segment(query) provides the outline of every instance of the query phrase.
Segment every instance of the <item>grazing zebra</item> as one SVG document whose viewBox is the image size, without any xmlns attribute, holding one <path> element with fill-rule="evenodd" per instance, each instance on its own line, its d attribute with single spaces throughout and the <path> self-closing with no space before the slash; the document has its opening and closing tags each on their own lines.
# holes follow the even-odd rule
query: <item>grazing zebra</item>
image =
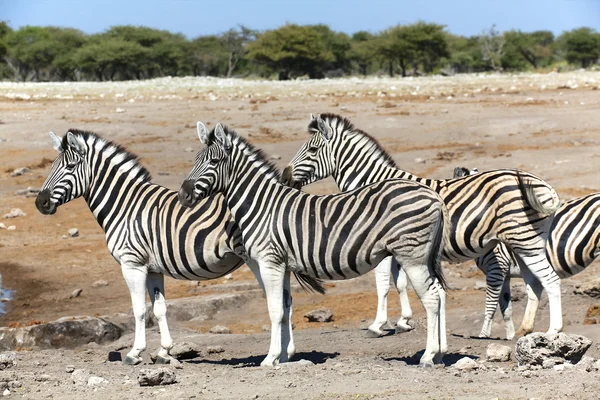
<svg viewBox="0 0 600 400">
<path fill-rule="evenodd" d="M 145 327 L 145 291 L 148 291 L 158 323 L 161 337 L 161 346 L 156 362 L 170 362 L 169 351 L 173 345 L 167 324 L 164 291 L 164 274 L 177 279 L 198 280 L 216 279 L 242 266 L 244 253 L 239 229 L 233 222 L 221 195 L 205 199 L 190 209 L 182 208 L 177 199 L 177 192 L 152 183 L 150 173 L 138 162 L 138 158 L 117 144 L 103 139 L 98 135 L 87 131 L 71 130 L 62 139 L 50 132 L 53 143 L 59 154 L 53 164 L 51 171 L 35 201 L 36 206 L 42 214 L 54 214 L 59 206 L 82 196 L 105 233 L 109 251 L 122 267 L 122 273 L 130 291 L 135 322 L 135 337 L 133 347 L 124 360 L 125 364 L 139 364 L 142 360 L 139 354 L 146 348 Z"/>
<path fill-rule="evenodd" d="M 434 191 L 416 182 L 396 179 L 378 183 L 349 192 L 322 196 L 308 194 L 279 184 L 280 176 L 276 169 L 261 152 L 235 133 L 219 124 L 209 133 L 203 124 L 198 122 L 198 132 L 201 142 L 208 145 L 197 154 L 194 167 L 180 189 L 179 198 L 184 206 L 193 206 L 198 200 L 217 192 L 223 193 L 234 220 L 240 227 L 247 254 L 257 263 L 264 283 L 272 329 L 269 353 L 260 365 L 274 365 L 291 357 L 295 352 L 291 327 L 291 298 L 289 286 L 290 271 L 312 276 L 318 280 L 337 280 L 354 278 L 371 270 L 385 257 L 392 256 L 402 264 L 427 312 L 428 330 L 426 349 L 420 364 L 428 366 L 440 361 L 446 349 L 444 281 L 440 264 L 447 216 L 442 201 Z"/>
<path fill-rule="evenodd" d="M 499 242 L 505 243 L 516 255 L 525 281 L 539 298 L 538 282 L 534 277 L 538 278 L 548 293 L 550 301 L 550 322 L 549 333 L 562 331 L 560 279 L 547 261 L 544 249 L 552 213 L 558 208 L 559 198 L 554 189 L 540 178 L 528 173 L 509 169 L 489 171 L 455 179 L 443 180 L 424 179 L 399 169 L 391 158 L 370 135 L 354 127 L 349 120 L 334 114 L 326 114 L 312 120 L 309 125 L 310 138 L 300 149 L 283 172 L 282 182 L 297 188 L 332 175 L 341 191 L 345 191 L 390 178 L 401 178 L 413 180 L 427 185 L 440 194 L 447 207 L 451 223 L 450 234 L 444 250 L 444 259 L 453 262 L 471 259 L 485 255 Z M 388 299 L 382 289 L 378 288 L 379 303 L 376 321 L 368 328 L 376 334 L 382 334 L 381 328 L 387 321 L 386 306 L 380 304 Z M 389 280 L 391 262 L 387 261 L 382 268 L 376 268 L 377 284 Z M 531 318 L 521 325 L 521 333 L 531 332 L 533 327 Z"/>
</svg>

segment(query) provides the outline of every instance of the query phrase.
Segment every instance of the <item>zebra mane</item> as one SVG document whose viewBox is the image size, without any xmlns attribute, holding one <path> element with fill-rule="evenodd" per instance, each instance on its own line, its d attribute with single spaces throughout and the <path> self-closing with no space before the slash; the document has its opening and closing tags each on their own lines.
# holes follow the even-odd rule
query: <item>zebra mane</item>
<svg viewBox="0 0 600 400">
<path fill-rule="evenodd" d="M 379 157 L 383 158 L 384 162 L 388 163 L 393 167 L 397 168 L 397 166 L 391 155 L 387 153 L 376 139 L 364 131 L 355 127 L 353 123 L 345 117 L 332 113 L 324 113 L 319 115 L 323 120 L 327 121 L 333 128 L 337 128 L 339 133 L 350 132 L 355 135 L 359 136 L 369 143 L 369 152 L 374 154 Z M 318 130 L 317 119 L 313 119 L 308 126 L 308 132 L 314 135 Z M 341 124 L 341 130 L 339 129 Z"/>
<path fill-rule="evenodd" d="M 269 161 L 268 157 L 264 151 L 256 147 L 241 136 L 234 130 L 225 126 L 223 126 L 224 133 L 231 138 L 232 143 L 246 155 L 254 164 L 259 166 L 262 171 L 270 178 L 276 179 L 278 182 L 280 179 L 280 172 L 273 162 Z M 209 134 L 209 143 L 212 143 L 214 138 L 214 127 Z"/>
<path fill-rule="evenodd" d="M 87 143 L 89 139 L 93 139 L 95 143 L 100 143 L 103 149 L 112 148 L 117 153 L 123 155 L 124 159 L 124 162 L 133 161 L 135 166 L 141 173 L 143 181 L 147 182 L 151 181 L 152 177 L 149 171 L 141 164 L 137 155 L 131 152 L 121 145 L 117 143 L 104 139 L 100 135 L 93 132 L 74 129 L 69 129 L 68 131 L 82 138 Z M 62 139 L 62 148 L 66 150 L 69 146 L 67 139 L 67 135 L 65 134 Z"/>
</svg>

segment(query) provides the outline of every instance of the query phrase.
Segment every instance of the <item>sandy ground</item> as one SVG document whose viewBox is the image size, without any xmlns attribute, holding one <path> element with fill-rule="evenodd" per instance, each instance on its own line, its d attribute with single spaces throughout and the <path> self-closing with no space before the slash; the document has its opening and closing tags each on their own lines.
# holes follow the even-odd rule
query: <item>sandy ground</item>
<svg viewBox="0 0 600 400">
<path fill-rule="evenodd" d="M 130 299 L 119 268 L 106 249 L 103 233 L 81 199 L 61 207 L 53 217 L 38 214 L 32 198 L 14 195 L 16 190 L 42 185 L 55 155 L 46 131 L 64 134 L 70 127 L 95 131 L 139 154 L 157 182 L 176 190 L 193 163 L 194 151 L 200 148 L 195 132 L 195 121 L 226 123 L 278 159 L 277 164 L 283 168 L 305 139 L 309 113 L 334 112 L 350 118 L 356 126 L 377 137 L 401 167 L 426 177 L 448 178 L 456 165 L 489 169 L 504 167 L 521 168 L 538 175 L 556 187 L 563 200 L 600 190 L 598 171 L 600 164 L 600 72 L 576 72 L 567 74 L 531 75 L 473 75 L 450 78 L 339 80 L 279 83 L 191 78 L 119 83 L 41 84 L 0 83 L 0 216 L 19 206 L 27 216 L 1 222 L 17 226 L 15 231 L 0 230 L 0 269 L 5 287 L 14 290 L 14 299 L 5 304 L 9 313 L 0 316 L 0 325 L 18 325 L 52 320 L 67 315 L 98 315 L 129 311 Z M 409 334 L 366 340 L 362 331 L 374 316 L 376 300 L 372 273 L 350 283 L 331 285 L 328 296 L 296 294 L 294 302 L 298 352 L 318 365 L 268 371 L 255 367 L 268 348 L 267 335 L 260 330 L 268 320 L 264 299 L 252 300 L 243 310 L 218 313 L 214 320 L 177 327 L 173 338 L 222 345 L 227 351 L 184 365 L 179 383 L 162 391 L 125 382 L 125 375 L 135 381 L 137 368 L 103 363 L 110 346 L 68 351 L 21 352 L 17 371 L 25 385 L 19 391 L 31 398 L 46 396 L 80 398 L 82 389 L 102 398 L 135 397 L 143 395 L 219 398 L 354 398 L 358 397 L 397 398 L 400 394 L 423 398 L 532 398 L 559 398 L 574 394 L 587 397 L 600 388 L 594 373 L 542 371 L 528 378 L 504 365 L 505 375 L 493 369 L 457 376 L 452 368 L 424 372 L 411 365 L 415 354 L 424 347 L 425 333 L 422 327 Z M 476 281 L 484 279 L 471 262 L 446 268 L 454 290 L 450 292 L 448 316 L 450 354 L 446 363 L 456 362 L 458 350 L 469 344 L 472 357 L 481 357 L 489 341 L 468 339 L 479 332 L 485 292 L 473 289 Z M 574 284 L 597 277 L 598 264 L 563 284 L 563 311 L 567 332 L 579 332 L 597 341 L 600 331 L 596 326 L 581 326 L 586 309 L 596 301 L 571 294 Z M 112 382 L 95 390 L 72 386 L 63 366 L 78 363 Z M 214 293 L 213 286 L 225 283 L 222 279 L 198 285 L 167 279 L 167 299 Z M 327 306 L 335 312 L 335 322 L 321 326 L 307 323 L 303 313 L 318 306 Z M 204 334 L 216 323 L 228 325 L 235 335 L 225 336 Z M 337 190 L 332 180 L 309 186 L 312 193 L 329 193 Z M 544 305 L 538 314 L 538 330 L 547 329 L 548 309 Z M 252 280 L 250 272 L 244 267 L 228 283 Z M 398 317 L 397 296 L 390 296 L 390 317 Z M 516 301 L 515 318 L 517 326 L 523 314 L 524 301 Z M 28 166 L 32 172 L 10 178 L 12 169 Z M 411 292 L 417 322 L 425 315 Z M 80 237 L 63 239 L 71 227 L 79 228 Z M 503 336 L 502 322 L 498 317 L 493 335 Z M 68 299 L 69 293 L 78 288 L 84 289 L 80 298 Z M 93 281 L 105 279 L 110 285 L 92 289 Z M 39 372 L 52 376 L 43 383 L 33 378 Z M 149 332 L 150 347 L 157 344 L 157 333 Z M 131 336 L 119 341 L 130 347 Z M 589 354 L 599 357 L 595 344 Z"/>
</svg>

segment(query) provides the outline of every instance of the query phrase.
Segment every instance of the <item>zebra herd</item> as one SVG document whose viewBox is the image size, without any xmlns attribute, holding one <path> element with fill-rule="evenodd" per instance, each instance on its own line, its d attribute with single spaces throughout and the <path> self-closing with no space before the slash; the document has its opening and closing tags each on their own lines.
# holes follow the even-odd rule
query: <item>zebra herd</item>
<svg viewBox="0 0 600 400">
<path fill-rule="evenodd" d="M 354 278 L 375 269 L 378 298 L 377 317 L 369 328 L 370 336 L 380 336 L 387 319 L 387 298 L 392 274 L 400 296 L 402 315 L 396 325 L 397 331 L 411 330 L 412 312 L 405 289 L 409 279 L 427 313 L 427 344 L 420 363 L 426 367 L 440 362 L 447 349 L 445 307 L 447 287 L 440 263 L 474 259 L 487 278 L 486 309 L 482 337 L 490 336 L 492 318 L 499 302 L 505 319 L 507 338 L 515 336 L 510 300 L 510 276 L 521 275 L 527 285 L 528 303 L 519 334 L 531 333 L 542 289 L 549 295 L 551 334 L 562 330 L 560 279 L 580 272 L 598 256 L 600 239 L 600 194 L 594 194 L 560 205 L 558 195 L 548 183 L 530 173 L 508 169 L 481 172 L 457 167 L 454 179 L 438 180 L 420 178 L 399 168 L 376 140 L 337 114 L 312 115 L 308 128 L 311 135 L 281 174 L 262 152 L 232 130 L 219 124 L 210 131 L 199 121 L 196 132 L 205 147 L 197 154 L 194 166 L 178 192 L 153 184 L 149 173 L 128 150 L 89 131 L 70 130 L 62 139 L 51 132 L 50 137 L 59 153 L 35 203 L 42 214 L 52 214 L 63 204 L 82 196 L 105 233 L 109 250 L 120 266 L 131 295 L 135 324 L 134 345 L 123 362 L 137 365 L 145 348 L 145 298 L 148 291 L 162 338 L 157 362 L 168 363 L 173 343 L 167 323 L 163 275 L 177 279 L 204 280 L 219 278 L 247 263 L 265 293 L 271 325 L 271 346 L 261 365 L 271 366 L 291 359 L 295 352 L 292 324 L 291 272 L 306 289 L 323 293 L 322 281 Z M 342 193 L 314 196 L 298 190 L 303 186 L 331 175 Z"/>
</svg>

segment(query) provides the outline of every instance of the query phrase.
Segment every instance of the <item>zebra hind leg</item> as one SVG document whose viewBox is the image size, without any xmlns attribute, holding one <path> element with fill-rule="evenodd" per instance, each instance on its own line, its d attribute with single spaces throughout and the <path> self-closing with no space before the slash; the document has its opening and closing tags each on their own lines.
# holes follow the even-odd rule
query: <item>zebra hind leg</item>
<svg viewBox="0 0 600 400">
<path fill-rule="evenodd" d="M 383 336 L 383 327 L 388 323 L 387 300 L 390 287 L 390 275 L 392 267 L 392 257 L 387 257 L 381 261 L 374 271 L 375 272 L 376 286 L 378 299 L 377 312 L 375 320 L 368 328 L 366 333 L 367 337 L 375 338 Z"/>
<path fill-rule="evenodd" d="M 406 273 L 397 262 L 393 258 L 391 269 L 396 287 L 399 294 L 401 309 L 401 316 L 396 324 L 395 333 L 397 334 L 410 331 L 414 329 L 409 323 L 413 315 L 408 296 L 407 290 L 408 282 Z"/>
<path fill-rule="evenodd" d="M 123 363 L 129 365 L 136 365 L 142 362 L 141 353 L 146 348 L 145 327 L 145 313 L 146 309 L 145 302 L 147 271 L 146 267 L 122 264 L 122 273 L 130 292 L 132 302 L 132 306 L 135 322 L 135 335 L 133 347 L 126 357 Z"/>
<path fill-rule="evenodd" d="M 503 285 L 500 300 L 500 309 L 502 313 L 505 325 L 506 339 L 511 340 L 515 337 L 515 330 L 513 321 L 512 316 L 512 305 L 510 283 L 511 279 L 510 274 L 506 276 Z"/>
<path fill-rule="evenodd" d="M 528 300 L 527 304 L 521 325 L 516 334 L 518 336 L 524 336 L 533 332 L 534 328 L 536 314 L 543 289 L 541 282 L 532 274 L 527 267 L 520 265 L 521 269 L 521 273 L 525 282 L 527 290 Z"/>
<path fill-rule="evenodd" d="M 486 266 L 486 297 L 484 319 L 482 329 L 479 335 L 480 338 L 487 338 L 491 337 L 491 333 L 494 315 L 498 307 L 504 280 L 508 272 L 501 268 L 499 264 L 495 260 Z"/>
<path fill-rule="evenodd" d="M 284 317 L 284 306 L 283 302 L 284 294 L 284 284 L 285 266 L 279 266 L 266 262 L 259 262 L 261 276 L 264 284 L 269 315 L 271 322 L 271 339 L 269 351 L 265 359 L 261 362 L 261 366 L 276 366 L 279 362 L 282 351 L 282 325 Z"/>
<path fill-rule="evenodd" d="M 147 289 L 152 302 L 153 312 L 158 322 L 161 339 L 161 347 L 157 355 L 155 363 L 160 364 L 169 364 L 173 358 L 169 353 L 173 346 L 173 342 L 168 327 L 166 315 L 166 303 L 164 293 L 164 276 L 161 274 L 153 273 L 149 273 L 147 281 Z"/>
<path fill-rule="evenodd" d="M 284 310 L 282 324 L 282 353 L 280 357 L 280 362 L 287 362 L 291 360 L 296 351 L 293 337 L 292 326 L 292 300 L 290 282 L 290 271 L 286 271 L 284 276 L 283 303 Z"/>
</svg>

